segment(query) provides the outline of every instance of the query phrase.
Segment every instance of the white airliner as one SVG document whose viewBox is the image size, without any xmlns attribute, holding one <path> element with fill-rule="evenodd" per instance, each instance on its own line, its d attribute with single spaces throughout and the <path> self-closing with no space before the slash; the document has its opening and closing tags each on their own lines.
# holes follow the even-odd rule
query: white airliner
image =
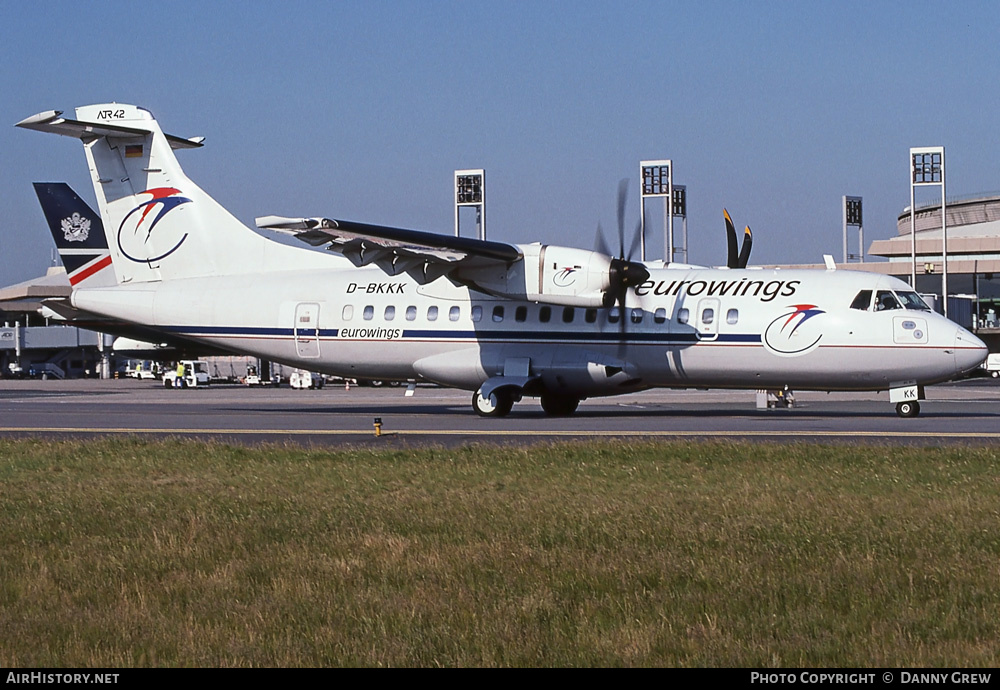
<svg viewBox="0 0 1000 690">
<path fill-rule="evenodd" d="M 522 396 L 538 396 L 546 414 L 570 415 L 583 398 L 622 394 L 655 387 L 820 390 L 888 390 L 900 416 L 916 416 L 925 385 L 953 379 L 979 366 L 988 348 L 971 333 L 929 309 L 912 288 L 892 277 L 841 270 L 768 270 L 635 262 L 603 252 L 540 244 L 516 245 L 320 218 L 259 218 L 258 226 L 289 232 L 326 253 L 274 242 L 243 225 L 182 173 L 173 149 L 201 147 L 201 140 L 164 135 L 150 111 L 132 105 L 104 104 L 77 108 L 74 120 L 54 110 L 26 118 L 17 126 L 79 138 L 84 145 L 109 248 L 109 258 L 95 254 L 75 284 L 70 303 L 75 309 L 227 351 L 240 352 L 302 368 L 348 377 L 424 380 L 473 391 L 473 410 L 483 416 L 505 416 Z M 732 241 L 729 266 L 746 266 L 746 252 L 734 263 Z"/>
</svg>

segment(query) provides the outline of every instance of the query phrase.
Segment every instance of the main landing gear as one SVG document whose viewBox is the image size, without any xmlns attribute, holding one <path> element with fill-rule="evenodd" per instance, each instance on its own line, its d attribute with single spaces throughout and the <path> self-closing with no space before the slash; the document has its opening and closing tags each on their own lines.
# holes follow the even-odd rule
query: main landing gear
<svg viewBox="0 0 1000 690">
<path fill-rule="evenodd" d="M 473 393 L 472 402 L 473 408 L 477 415 L 484 417 L 504 417 L 510 412 L 514 403 L 520 399 L 520 395 L 516 395 L 511 388 L 500 388 L 483 397 L 480 390 Z M 541 394 L 541 407 L 548 416 L 570 416 L 576 411 L 581 399 L 572 395 L 564 395 L 545 392 Z"/>
<path fill-rule="evenodd" d="M 473 408 L 477 415 L 484 417 L 504 417 L 510 412 L 514 403 L 513 397 L 507 390 L 501 389 L 494 391 L 484 398 L 478 390 L 473 394 L 472 401 Z"/>
<path fill-rule="evenodd" d="M 570 395 L 562 395 L 547 393 L 541 394 L 541 405 L 545 413 L 549 416 L 570 416 L 575 412 L 580 402 L 580 398 Z"/>
<path fill-rule="evenodd" d="M 905 418 L 915 417 L 919 415 L 920 409 L 919 402 L 913 401 L 906 401 L 897 403 L 896 408 L 896 412 L 898 416 Z"/>
</svg>

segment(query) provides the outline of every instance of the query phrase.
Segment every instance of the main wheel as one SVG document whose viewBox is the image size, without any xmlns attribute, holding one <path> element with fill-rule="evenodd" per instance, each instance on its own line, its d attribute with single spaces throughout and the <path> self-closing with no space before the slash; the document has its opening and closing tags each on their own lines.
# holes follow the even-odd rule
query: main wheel
<svg viewBox="0 0 1000 690">
<path fill-rule="evenodd" d="M 478 390 L 473 394 L 472 403 L 473 408 L 477 415 L 485 417 L 502 417 L 507 415 L 511 411 L 513 404 L 513 399 L 510 395 L 506 394 L 501 391 L 495 391 L 486 397 L 482 396 Z"/>
<path fill-rule="evenodd" d="M 573 395 L 563 395 L 544 393 L 541 396 L 541 405 L 545 413 L 550 416 L 568 416 L 573 414 L 576 410 L 581 400 Z"/>
<path fill-rule="evenodd" d="M 920 406 L 918 402 L 911 402 L 907 401 L 905 402 L 901 402 L 896 405 L 896 409 L 897 415 L 904 418 L 915 417 L 920 413 Z"/>
</svg>

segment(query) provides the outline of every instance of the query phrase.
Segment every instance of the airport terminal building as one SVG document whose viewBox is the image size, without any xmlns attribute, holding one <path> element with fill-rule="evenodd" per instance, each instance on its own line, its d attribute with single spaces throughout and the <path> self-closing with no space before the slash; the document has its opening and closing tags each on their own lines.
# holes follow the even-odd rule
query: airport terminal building
<svg viewBox="0 0 1000 690">
<path fill-rule="evenodd" d="M 947 200 L 945 207 L 948 250 L 948 292 L 952 295 L 966 295 L 974 300 L 972 327 L 977 330 L 1000 331 L 998 319 L 1000 312 L 1000 194 Z M 920 293 L 941 294 L 943 266 L 941 204 L 935 203 L 914 209 L 912 224 L 915 230 L 916 246 L 916 288 Z M 907 208 L 897 219 L 897 237 L 872 242 L 869 251 L 871 255 L 887 258 L 888 262 L 865 264 L 875 270 L 896 276 L 908 281 L 913 270 L 911 228 L 911 214 Z"/>
</svg>

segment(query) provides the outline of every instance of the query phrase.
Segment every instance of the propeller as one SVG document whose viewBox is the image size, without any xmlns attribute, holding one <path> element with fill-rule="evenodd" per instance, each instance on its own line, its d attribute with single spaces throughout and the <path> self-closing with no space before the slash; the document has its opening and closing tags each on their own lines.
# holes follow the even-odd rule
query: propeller
<svg viewBox="0 0 1000 690">
<path fill-rule="evenodd" d="M 747 265 L 752 245 L 752 234 L 749 226 L 746 225 L 742 246 L 738 253 L 737 246 L 737 236 L 735 227 L 726 209 L 724 209 L 724 213 L 727 235 L 727 243 L 728 247 L 727 258 L 727 266 L 730 268 L 745 268 Z"/>
<path fill-rule="evenodd" d="M 594 250 L 611 257 L 609 275 L 609 287 L 605 297 L 605 306 L 610 307 L 615 305 L 619 306 L 621 330 L 625 329 L 625 301 L 628 288 L 637 286 L 648 280 L 650 274 L 647 268 L 640 262 L 631 259 L 638 247 L 640 236 L 640 224 L 637 224 L 627 255 L 625 249 L 625 228 L 624 219 L 628 188 L 628 178 L 621 180 L 618 187 L 617 204 L 618 246 L 617 258 L 609 249 L 599 222 Z"/>
</svg>

